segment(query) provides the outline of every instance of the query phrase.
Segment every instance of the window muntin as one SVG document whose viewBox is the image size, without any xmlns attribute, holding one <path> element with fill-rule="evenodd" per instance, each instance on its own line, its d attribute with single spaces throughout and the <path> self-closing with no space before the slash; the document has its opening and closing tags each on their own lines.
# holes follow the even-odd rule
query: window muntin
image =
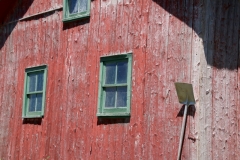
<svg viewBox="0 0 240 160">
<path fill-rule="evenodd" d="M 39 117 L 43 116 L 44 111 L 45 95 L 47 67 L 46 65 L 42 66 L 30 68 L 27 68 L 25 71 L 25 88 L 24 93 L 23 112 L 23 117 L 29 118 L 34 117 Z"/>
<path fill-rule="evenodd" d="M 42 105 L 43 86 L 43 80 L 44 72 L 42 71 L 39 72 L 29 73 L 27 77 L 28 81 L 29 81 L 27 87 L 28 85 L 28 92 L 27 94 L 29 109 L 28 111 L 31 112 L 41 111 L 42 109 L 41 107 Z"/>
<path fill-rule="evenodd" d="M 90 15 L 90 0 L 64 0 L 63 15 L 63 20 L 64 22 L 71 21 L 87 17 L 91 16 Z"/>
<path fill-rule="evenodd" d="M 105 98 L 105 108 L 108 108 L 127 107 L 127 102 L 126 104 L 127 98 L 127 94 L 126 96 L 127 90 L 127 71 L 128 61 L 126 60 L 124 61 L 118 61 L 106 63 L 104 63 L 105 81 L 105 85 L 104 83 L 103 87 Z"/>
<path fill-rule="evenodd" d="M 99 96 L 98 109 L 97 117 L 98 116 L 130 116 L 130 101 L 131 93 L 130 95 L 131 89 L 131 80 L 132 54 L 125 54 L 121 55 L 118 55 L 106 57 L 101 57 L 100 70 Z"/>
</svg>

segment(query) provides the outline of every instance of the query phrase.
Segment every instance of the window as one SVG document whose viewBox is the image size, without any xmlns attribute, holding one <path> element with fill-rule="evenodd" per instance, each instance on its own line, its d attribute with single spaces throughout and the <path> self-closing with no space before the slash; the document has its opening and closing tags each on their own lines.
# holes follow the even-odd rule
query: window
<svg viewBox="0 0 240 160">
<path fill-rule="evenodd" d="M 25 69 L 25 78 L 23 104 L 23 110 L 22 112 L 23 118 L 29 118 L 42 117 L 44 114 L 45 99 L 46 81 L 47 71 L 47 67 L 48 66 L 44 65 L 42 66 L 41 66 L 30 68 Z"/>
<path fill-rule="evenodd" d="M 99 79 L 100 77 L 99 84 L 98 109 L 97 116 L 110 116 L 115 117 L 130 116 L 130 112 L 131 90 L 131 78 L 132 58 L 132 54 L 121 54 L 123 55 L 118 55 L 105 57 L 101 57 L 100 60 L 100 70 Z"/>
<path fill-rule="evenodd" d="M 71 21 L 82 18 L 85 18 L 90 16 L 90 0 L 64 0 L 63 13 L 63 20 L 64 22 Z"/>
</svg>

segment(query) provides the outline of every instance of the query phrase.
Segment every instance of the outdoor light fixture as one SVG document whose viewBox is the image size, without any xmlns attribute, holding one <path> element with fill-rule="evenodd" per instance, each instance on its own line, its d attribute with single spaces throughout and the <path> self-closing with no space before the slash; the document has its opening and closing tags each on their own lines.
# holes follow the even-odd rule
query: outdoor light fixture
<svg viewBox="0 0 240 160">
<path fill-rule="evenodd" d="M 179 103 L 184 104 L 184 113 L 182 125 L 180 139 L 179 144 L 178 155 L 177 160 L 180 160 L 181 155 L 182 147 L 184 136 L 185 129 L 187 116 L 188 106 L 193 105 L 195 105 L 195 101 L 194 97 L 192 84 L 184 83 L 182 83 L 176 82 L 175 85 L 179 102 Z"/>
</svg>

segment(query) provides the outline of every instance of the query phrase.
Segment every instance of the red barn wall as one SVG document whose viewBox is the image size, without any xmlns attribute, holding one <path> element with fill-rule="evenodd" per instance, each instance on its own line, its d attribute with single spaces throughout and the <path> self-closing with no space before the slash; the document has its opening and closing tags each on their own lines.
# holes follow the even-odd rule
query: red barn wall
<svg viewBox="0 0 240 160">
<path fill-rule="evenodd" d="M 157 0 L 95 0 L 91 2 L 91 15 L 89 19 L 81 20 L 68 23 L 62 23 L 62 9 L 19 21 L 15 20 L 62 6 L 62 0 L 40 0 L 36 1 L 22 0 L 10 15 L 5 24 L 1 26 L 0 53 L 0 159 L 62 159 L 66 160 L 75 159 L 164 159 L 168 160 L 176 159 L 182 120 L 182 116 L 178 116 L 182 106 L 178 102 L 173 82 L 179 81 L 193 83 L 196 102 L 195 111 L 192 106 L 189 113 L 182 155 L 182 159 L 190 160 L 203 159 L 237 159 L 240 154 L 239 132 L 239 73 L 238 69 L 239 20 L 239 0 L 233 0 L 214 0 L 210 2 L 206 0 Z M 97 108 L 99 64 L 100 56 L 126 53 L 133 52 L 131 117 L 123 119 L 100 119 L 96 117 Z M 23 121 L 22 116 L 22 102 L 24 87 L 24 70 L 28 67 L 36 66 L 47 63 L 48 67 L 45 116 L 41 120 Z"/>
</svg>

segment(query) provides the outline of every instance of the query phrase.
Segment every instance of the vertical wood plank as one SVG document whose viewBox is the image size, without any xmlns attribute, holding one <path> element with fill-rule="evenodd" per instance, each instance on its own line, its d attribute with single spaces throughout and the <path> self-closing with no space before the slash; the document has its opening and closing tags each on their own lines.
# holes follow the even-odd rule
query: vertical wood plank
<svg viewBox="0 0 240 160">
<path fill-rule="evenodd" d="M 97 105 L 98 93 L 98 86 L 99 64 L 99 49 L 98 51 L 100 39 L 99 38 L 99 27 L 101 20 L 100 22 L 101 1 L 99 0 L 91 2 L 91 14 L 90 21 L 93 22 L 89 24 L 89 30 L 88 43 L 87 66 L 87 71 L 89 74 L 87 86 L 88 94 L 88 102 L 87 106 L 92 106 L 88 108 L 89 114 L 89 118 L 91 130 L 89 131 L 90 135 L 90 137 L 88 133 L 86 136 L 88 136 L 88 141 L 90 149 L 89 154 L 89 159 L 98 159 L 100 154 L 100 150 L 99 146 L 101 141 L 99 138 L 99 128 L 97 124 L 96 109 Z"/>
<path fill-rule="evenodd" d="M 195 32 L 193 36 L 193 53 L 194 57 L 199 58 L 195 62 L 196 73 L 194 73 L 195 77 L 196 91 L 198 91 L 196 99 L 197 99 L 196 108 L 196 117 L 197 121 L 196 126 L 197 130 L 193 136 L 196 136 L 197 140 L 196 141 L 198 145 L 199 149 L 198 153 L 198 157 L 203 159 L 207 158 L 212 157 L 211 147 L 212 143 L 211 139 L 212 129 L 211 125 L 212 123 L 212 81 L 211 76 L 212 78 L 212 69 L 210 65 L 208 65 L 209 61 L 211 64 L 212 60 L 213 53 L 211 45 L 212 34 L 213 25 L 210 20 L 215 16 L 211 12 L 211 10 L 215 10 L 211 4 L 212 2 L 203 1 L 197 2 L 199 1 L 194 1 L 194 16 L 193 27 L 195 28 Z M 202 40 L 205 39 L 205 41 Z"/>
</svg>

